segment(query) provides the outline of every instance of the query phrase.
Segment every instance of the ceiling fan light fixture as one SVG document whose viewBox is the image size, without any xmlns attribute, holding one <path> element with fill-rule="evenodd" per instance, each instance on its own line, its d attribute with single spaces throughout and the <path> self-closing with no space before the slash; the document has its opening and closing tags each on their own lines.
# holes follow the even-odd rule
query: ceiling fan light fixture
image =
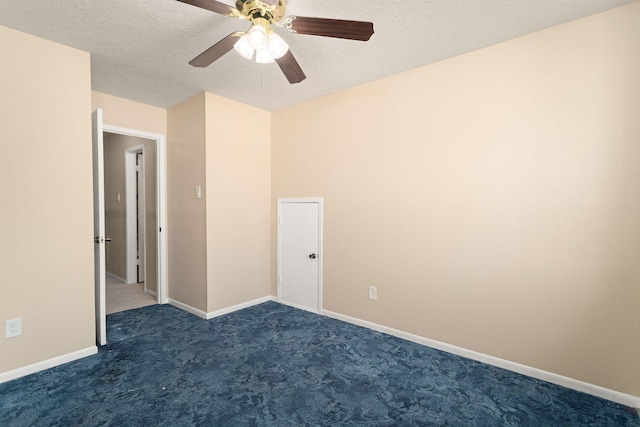
<svg viewBox="0 0 640 427">
<path fill-rule="evenodd" d="M 247 34 L 245 34 L 235 43 L 234 48 L 240 55 L 246 59 L 251 60 L 253 57 L 255 51 L 251 45 L 248 38 Z"/>
<path fill-rule="evenodd" d="M 269 37 L 269 50 L 271 55 L 274 59 L 278 59 L 282 57 L 286 54 L 289 49 L 288 45 L 277 33 L 272 33 Z"/>
<path fill-rule="evenodd" d="M 268 47 L 269 41 L 269 36 L 266 29 L 260 25 L 253 25 L 247 34 L 248 34 L 248 41 L 252 48 L 259 51 Z"/>
<path fill-rule="evenodd" d="M 292 84 L 301 83 L 306 77 L 286 42 L 273 32 L 270 26 L 275 25 L 295 34 L 302 34 L 350 40 L 368 41 L 374 33 L 373 22 L 307 17 L 290 16 L 285 19 L 286 0 L 236 0 L 235 8 L 217 0 L 176 0 L 190 5 L 232 18 L 240 18 L 250 22 L 252 26 L 245 32 L 233 32 L 213 45 L 188 63 L 193 66 L 201 68 L 209 66 L 234 48 L 243 58 L 252 59 L 255 54 L 256 62 L 263 64 L 276 62 L 288 81 Z"/>
</svg>

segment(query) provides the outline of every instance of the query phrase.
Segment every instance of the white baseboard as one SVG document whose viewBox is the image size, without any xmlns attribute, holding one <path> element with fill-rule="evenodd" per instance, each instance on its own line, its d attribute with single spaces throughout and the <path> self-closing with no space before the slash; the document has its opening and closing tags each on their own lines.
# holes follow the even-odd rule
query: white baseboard
<svg viewBox="0 0 640 427">
<path fill-rule="evenodd" d="M 274 299 L 273 300 L 281 304 L 285 305 L 302 310 L 310 312 L 316 314 L 321 314 L 323 313 L 319 310 L 315 310 L 308 307 L 285 301 L 274 297 Z"/>
<path fill-rule="evenodd" d="M 169 299 L 169 304 L 195 315 L 203 319 L 207 319 L 206 318 L 207 313 L 203 311 L 190 306 L 179 301 L 174 300 L 170 298 Z"/>
<path fill-rule="evenodd" d="M 227 314 L 244 309 L 271 301 L 275 301 L 273 296 L 267 296 L 255 300 L 222 309 L 212 312 L 206 314 L 206 319 L 208 320 Z"/>
<path fill-rule="evenodd" d="M 321 314 L 325 316 L 360 326 L 423 345 L 504 369 L 592 395 L 638 409 L 640 409 L 640 397 L 635 396 L 616 391 L 543 370 L 459 347 L 370 322 L 322 309 Z"/>
<path fill-rule="evenodd" d="M 267 296 L 258 299 L 211 312 L 207 312 L 200 310 L 178 301 L 169 298 L 169 304 L 195 315 L 203 319 L 208 320 L 227 314 L 247 308 L 267 302 L 271 301 L 275 301 L 275 297 L 271 296 Z"/>
<path fill-rule="evenodd" d="M 96 346 L 92 346 L 75 352 L 70 353 L 40 362 L 3 373 L 0 373 L 0 384 L 9 381 L 35 373 L 51 368 L 70 362 L 89 356 L 97 354 L 98 350 Z"/>
<path fill-rule="evenodd" d="M 146 289 L 145 288 L 145 293 L 156 298 L 157 298 L 157 292 Z"/>
<path fill-rule="evenodd" d="M 106 276 L 111 278 L 115 280 L 124 284 L 126 281 L 125 279 L 118 276 L 112 273 L 108 272 L 106 272 Z"/>
</svg>

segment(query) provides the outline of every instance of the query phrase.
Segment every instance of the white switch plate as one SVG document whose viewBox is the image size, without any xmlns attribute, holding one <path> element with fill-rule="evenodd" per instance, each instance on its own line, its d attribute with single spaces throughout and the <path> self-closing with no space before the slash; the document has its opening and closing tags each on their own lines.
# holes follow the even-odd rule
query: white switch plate
<svg viewBox="0 0 640 427">
<path fill-rule="evenodd" d="M 21 318 L 17 318 L 17 319 L 6 320 L 5 323 L 5 338 L 10 338 L 18 336 L 22 335 L 21 334 Z"/>
<path fill-rule="evenodd" d="M 201 199 L 202 197 L 202 191 L 200 186 L 196 186 L 195 189 L 195 195 L 196 199 Z"/>
<path fill-rule="evenodd" d="M 369 299 L 373 300 L 377 300 L 377 288 L 373 286 L 370 286 L 369 289 Z"/>
</svg>

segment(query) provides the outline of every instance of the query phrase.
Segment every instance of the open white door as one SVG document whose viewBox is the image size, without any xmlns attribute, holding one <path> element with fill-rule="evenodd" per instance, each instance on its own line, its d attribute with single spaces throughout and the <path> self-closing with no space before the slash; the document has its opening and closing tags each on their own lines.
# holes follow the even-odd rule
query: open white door
<svg viewBox="0 0 640 427">
<path fill-rule="evenodd" d="M 104 164 L 102 110 L 98 109 L 92 113 L 93 170 L 94 202 L 94 247 L 95 281 L 95 306 L 96 328 L 96 340 L 99 345 L 106 345 L 106 295 L 105 297 L 106 275 L 105 242 L 105 205 L 104 182 Z"/>
</svg>

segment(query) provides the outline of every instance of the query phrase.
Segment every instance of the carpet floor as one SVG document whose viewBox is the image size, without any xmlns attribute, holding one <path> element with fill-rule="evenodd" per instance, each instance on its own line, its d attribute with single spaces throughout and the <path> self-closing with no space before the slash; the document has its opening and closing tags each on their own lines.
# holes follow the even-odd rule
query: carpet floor
<svg viewBox="0 0 640 427">
<path fill-rule="evenodd" d="M 332 319 L 270 302 L 207 321 L 170 306 L 156 305 L 109 315 L 107 319 L 109 344 L 100 348 L 99 354 L 0 385 L 0 426 L 464 426 L 640 426 L 640 417 L 633 409 L 588 395 Z"/>
</svg>

